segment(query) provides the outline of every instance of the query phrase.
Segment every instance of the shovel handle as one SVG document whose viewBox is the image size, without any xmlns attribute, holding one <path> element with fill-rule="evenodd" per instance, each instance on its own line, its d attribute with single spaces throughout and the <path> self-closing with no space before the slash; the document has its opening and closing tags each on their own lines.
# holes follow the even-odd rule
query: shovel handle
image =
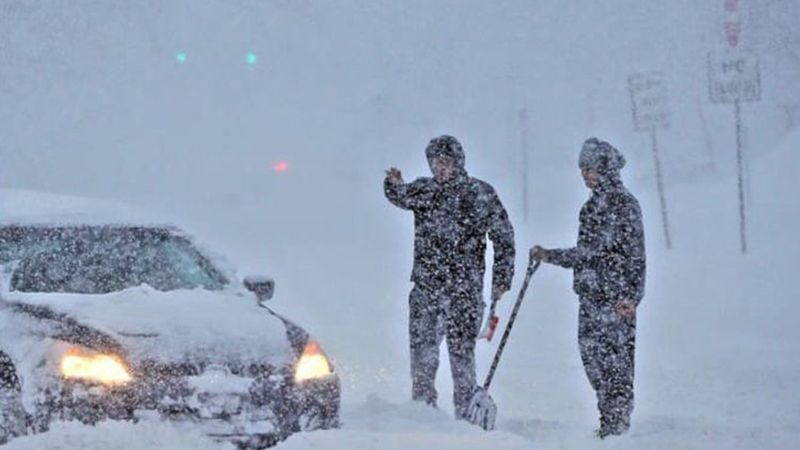
<svg viewBox="0 0 800 450">
<path fill-rule="evenodd" d="M 486 378 L 483 386 L 484 390 L 488 391 L 490 385 L 512 328 L 516 317 L 529 284 L 533 275 L 540 265 L 542 261 L 530 259 L 524 281 L 519 293 L 500 342 L 492 364 Z"/>
</svg>

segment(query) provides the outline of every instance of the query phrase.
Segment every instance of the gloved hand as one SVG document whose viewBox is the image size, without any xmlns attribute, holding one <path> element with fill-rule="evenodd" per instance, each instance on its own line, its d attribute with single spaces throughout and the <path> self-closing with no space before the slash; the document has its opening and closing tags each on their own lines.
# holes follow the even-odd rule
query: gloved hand
<svg viewBox="0 0 800 450">
<path fill-rule="evenodd" d="M 538 245 L 536 245 L 530 249 L 530 258 L 535 261 L 548 262 L 549 256 L 549 251 Z"/>
</svg>

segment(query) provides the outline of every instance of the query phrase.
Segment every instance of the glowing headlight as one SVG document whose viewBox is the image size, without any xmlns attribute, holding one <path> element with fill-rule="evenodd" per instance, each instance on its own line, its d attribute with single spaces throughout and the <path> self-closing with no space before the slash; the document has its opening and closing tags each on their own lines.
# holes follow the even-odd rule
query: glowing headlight
<svg viewBox="0 0 800 450">
<path fill-rule="evenodd" d="M 307 344 L 301 357 L 295 369 L 295 382 L 299 383 L 308 380 L 321 378 L 329 375 L 333 372 L 327 359 L 316 342 L 312 341 Z"/>
<path fill-rule="evenodd" d="M 117 357 L 113 355 L 85 352 L 81 350 L 73 348 L 68 351 L 62 358 L 60 368 L 63 377 L 67 379 L 75 379 L 98 382 L 108 385 L 118 385 L 128 383 L 132 378 L 123 362 Z"/>
</svg>

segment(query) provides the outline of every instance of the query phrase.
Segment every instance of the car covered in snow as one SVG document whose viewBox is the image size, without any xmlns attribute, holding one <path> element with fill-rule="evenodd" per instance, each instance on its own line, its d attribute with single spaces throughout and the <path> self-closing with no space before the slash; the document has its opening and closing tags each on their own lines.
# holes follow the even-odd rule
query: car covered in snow
<svg viewBox="0 0 800 450">
<path fill-rule="evenodd" d="M 212 256 L 190 235 L 171 225 L 160 225 L 120 206 L 100 201 L 20 191 L 0 193 L 0 443 L 19 435 L 46 431 L 53 421 L 79 421 L 90 425 L 105 420 L 163 419 L 200 430 L 216 439 L 234 442 L 242 448 L 261 448 L 273 445 L 294 432 L 339 426 L 340 381 L 320 346 L 307 332 L 266 305 L 275 288 L 271 278 L 250 276 L 240 280 L 221 258 Z"/>
</svg>

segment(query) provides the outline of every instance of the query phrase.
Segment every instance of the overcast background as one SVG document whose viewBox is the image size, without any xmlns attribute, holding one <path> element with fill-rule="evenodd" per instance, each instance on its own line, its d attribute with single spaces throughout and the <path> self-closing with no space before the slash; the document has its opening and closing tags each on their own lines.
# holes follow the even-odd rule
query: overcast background
<svg viewBox="0 0 800 450">
<path fill-rule="evenodd" d="M 575 241 L 577 211 L 587 195 L 577 171 L 577 155 L 583 139 L 594 135 L 613 142 L 629 160 L 622 176 L 643 204 L 649 252 L 648 299 L 653 309 L 644 309 L 643 341 L 661 351 L 679 335 L 661 313 L 677 295 L 686 307 L 701 302 L 712 311 L 725 310 L 730 292 L 699 293 L 688 289 L 711 268 L 731 291 L 763 292 L 769 281 L 746 278 L 786 251 L 780 238 L 798 219 L 798 209 L 774 202 L 789 190 L 798 166 L 780 163 L 786 184 L 769 184 L 770 170 L 752 171 L 800 121 L 800 2 L 788 0 L 741 1 L 741 45 L 760 56 L 762 100 L 743 105 L 747 205 L 753 221 L 777 220 L 750 232 L 751 259 L 739 255 L 733 106 L 708 102 L 706 53 L 726 49 L 724 0 L 499 1 L 121 0 L 0 0 L 0 186 L 115 199 L 164 214 L 231 256 L 244 273 L 271 274 L 277 280 L 276 308 L 293 316 L 319 336 L 343 373 L 346 401 L 374 391 L 402 401 L 407 390 L 406 309 L 413 232 L 411 215 L 388 205 L 381 190 L 385 168 L 396 164 L 408 180 L 428 174 L 423 148 L 431 137 L 447 132 L 463 141 L 469 173 L 494 184 L 515 225 L 520 265 L 530 245 L 566 246 Z M 649 134 L 634 133 L 627 84 L 629 74 L 654 70 L 666 73 L 672 126 L 658 134 L 674 250 L 665 252 Z M 544 289 L 564 303 L 549 303 L 547 320 L 575 322 L 568 271 L 550 271 Z M 570 362 L 575 385 L 587 390 L 575 355 L 572 329 L 547 335 L 565 346 L 550 353 Z M 529 218 L 523 221 L 521 133 L 528 139 Z M 789 308 L 798 288 L 780 284 L 769 287 Z M 761 322 L 746 324 L 755 333 L 773 329 L 783 306 Z M 688 378 L 707 376 L 713 372 L 696 371 L 680 357 L 673 360 Z M 531 118 L 523 131 L 518 115 L 524 107 Z M 289 165 L 283 173 L 273 169 L 280 161 Z M 590 394 L 585 393 L 587 415 L 591 412 Z"/>
</svg>

